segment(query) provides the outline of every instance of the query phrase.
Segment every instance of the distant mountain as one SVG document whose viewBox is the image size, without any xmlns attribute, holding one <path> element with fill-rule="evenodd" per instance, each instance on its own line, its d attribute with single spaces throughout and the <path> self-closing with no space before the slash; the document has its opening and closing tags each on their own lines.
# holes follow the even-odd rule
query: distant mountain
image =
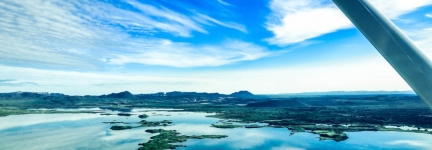
<svg viewBox="0 0 432 150">
<path fill-rule="evenodd" d="M 60 93 L 56 93 L 40 92 L 24 92 L 19 91 L 19 92 L 4 93 L 0 93 L 0 97 L 18 97 L 29 98 L 34 97 L 32 98 L 43 97 L 51 96 L 54 97 L 60 97 L 65 96 L 64 94 Z"/>
<path fill-rule="evenodd" d="M 179 96 L 184 97 L 226 97 L 226 95 L 217 93 L 210 93 L 202 92 L 204 93 L 192 92 L 186 92 L 174 91 L 172 92 L 166 92 L 164 96 L 173 97 L 181 97 Z"/>
<path fill-rule="evenodd" d="M 305 105 L 304 104 L 299 102 L 296 100 L 270 100 L 268 101 L 260 102 L 247 104 L 246 107 L 305 107 Z"/>
<path fill-rule="evenodd" d="M 292 93 L 276 94 L 273 95 L 278 95 L 295 96 L 299 96 L 303 95 L 307 96 L 314 95 L 377 95 L 400 94 L 417 94 L 413 91 L 330 91 L 328 92 L 312 92 L 296 93 Z"/>
<path fill-rule="evenodd" d="M 108 95 L 102 95 L 99 97 L 114 98 L 133 98 L 134 96 L 133 94 L 128 91 L 123 91 L 125 92 L 116 93 L 112 93 Z"/>
<path fill-rule="evenodd" d="M 94 97 L 105 98 L 122 98 L 126 99 L 133 98 L 157 97 L 202 97 L 202 98 L 206 97 L 211 98 L 226 97 L 247 98 L 255 98 L 258 96 L 256 96 L 251 93 L 247 91 L 243 91 L 235 92 L 229 95 L 217 93 L 195 92 L 182 92 L 178 91 L 166 92 L 162 92 L 147 94 L 140 94 L 134 95 L 128 91 L 123 92 L 99 95 Z M 65 95 L 61 93 L 36 92 L 13 92 L 9 93 L 0 93 L 0 97 L 67 97 L 70 95 Z M 74 96 L 77 97 L 93 97 L 90 95 L 86 95 L 84 96 Z"/>
<path fill-rule="evenodd" d="M 411 91 L 342 91 L 320 92 L 316 92 L 294 93 L 272 94 L 267 94 L 255 95 L 248 91 L 244 90 L 243 91 L 239 91 L 228 95 L 224 94 L 215 93 L 197 92 L 182 92 L 178 91 L 168 92 L 162 92 L 147 94 L 140 94 L 134 95 L 128 91 L 121 92 L 117 93 L 113 93 L 106 95 L 95 96 L 97 97 L 104 98 L 133 98 L 156 97 L 213 97 L 211 98 L 220 97 L 233 97 L 246 99 L 253 98 L 251 99 L 262 98 L 268 98 L 270 97 L 277 98 L 305 96 L 323 96 L 346 95 L 391 95 L 395 94 L 410 95 L 415 95 L 415 92 Z M 29 97 L 27 98 L 35 97 L 33 98 L 40 97 L 67 97 L 71 95 L 67 95 L 60 93 L 38 92 L 24 92 L 18 91 L 20 92 L 0 93 L 0 97 L 24 97 L 22 98 Z M 82 97 L 91 97 L 89 94 Z M 75 97 L 80 97 L 79 95 Z"/>
<path fill-rule="evenodd" d="M 251 98 L 256 96 L 251 93 L 252 92 L 246 91 L 238 91 L 240 92 L 235 92 L 229 95 L 233 97 L 246 98 Z"/>
<path fill-rule="evenodd" d="M 211 98 L 220 97 L 227 97 L 246 98 L 253 98 L 257 97 L 257 96 L 247 91 L 241 91 L 235 92 L 229 95 L 217 93 L 196 92 L 185 92 L 177 91 L 173 91 L 171 92 L 165 92 L 167 93 L 162 92 L 150 94 L 139 94 L 135 96 L 140 97 L 163 97 L 161 96 L 170 97 L 213 97 Z"/>
</svg>

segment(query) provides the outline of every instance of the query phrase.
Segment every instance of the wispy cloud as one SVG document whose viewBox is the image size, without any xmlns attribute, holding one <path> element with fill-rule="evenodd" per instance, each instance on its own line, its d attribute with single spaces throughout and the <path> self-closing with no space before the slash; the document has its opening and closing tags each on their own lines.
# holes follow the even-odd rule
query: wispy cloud
<svg viewBox="0 0 432 150">
<path fill-rule="evenodd" d="M 155 20 L 152 21 L 155 22 L 155 27 L 160 27 L 173 32 L 180 31 L 179 34 L 181 36 L 186 36 L 186 37 L 190 36 L 190 31 L 192 30 L 197 31 L 203 33 L 207 33 L 207 31 L 203 29 L 200 25 L 193 21 L 187 16 L 162 7 L 161 8 L 157 8 L 157 7 L 137 2 L 137 1 L 130 0 L 126 2 L 130 3 L 129 4 L 143 12 L 142 16 L 143 15 L 147 15 L 150 17 L 154 17 L 154 19 L 158 19 L 157 21 Z M 186 31 L 178 30 L 179 29 L 186 29 Z M 175 28 L 170 28 L 173 27 Z"/>
<path fill-rule="evenodd" d="M 3 66 L 0 65 L 0 73 L 3 79 L 14 79 L 25 82 L 35 82 L 41 85 L 37 88 L 28 86 L 24 87 L 12 87 L 0 86 L 0 91 L 6 92 L 21 91 L 52 92 L 56 93 L 75 94 L 86 95 L 84 94 L 98 95 L 128 90 L 133 93 L 149 93 L 175 91 L 186 91 L 230 93 L 241 90 L 247 90 L 259 94 L 318 91 L 351 91 L 366 90 L 370 91 L 379 90 L 411 90 L 410 88 L 396 72 L 381 56 L 377 55 L 374 57 L 361 57 L 343 61 L 329 62 L 318 62 L 306 65 L 286 67 L 266 68 L 253 68 L 247 69 L 243 68 L 228 70 L 212 70 L 188 71 L 169 72 L 149 70 L 141 70 L 134 73 L 106 72 L 87 73 L 72 71 L 50 71 L 46 70 Z"/>
<path fill-rule="evenodd" d="M 334 4 L 329 1 L 313 0 L 296 1 L 294 0 L 289 1 L 277 0 L 272 0 L 269 5 L 272 12 L 267 23 L 267 30 L 273 32 L 274 36 L 265 40 L 270 43 L 281 46 L 293 44 L 317 37 L 340 30 L 354 27 L 350 21 L 345 16 Z M 392 19 L 398 19 L 399 16 L 414 11 L 420 7 L 432 4 L 432 0 L 420 0 L 415 2 L 408 0 L 395 0 L 390 3 L 384 0 L 369 0 L 373 5 L 385 15 Z"/>
<path fill-rule="evenodd" d="M 226 6 L 230 6 L 232 5 L 222 0 L 216 0 L 221 4 Z"/>
<path fill-rule="evenodd" d="M 40 85 L 34 82 L 26 82 L 20 81 L 13 79 L 2 79 L 4 80 L 0 80 L 0 86 L 38 86 Z"/>
<path fill-rule="evenodd" d="M 241 61 L 254 60 L 274 54 L 275 53 L 269 52 L 265 48 L 249 43 L 238 41 L 229 41 L 219 46 L 209 46 L 205 45 L 201 46 L 197 46 L 186 43 L 175 43 L 167 40 L 165 41 L 160 41 L 151 48 L 142 48 L 136 47 L 136 52 L 132 54 L 125 54 L 113 55 L 112 57 L 104 59 L 109 63 L 119 65 L 130 63 L 134 63 L 154 65 L 158 65 L 180 67 L 191 67 L 214 66 L 224 65 Z"/>
<path fill-rule="evenodd" d="M 210 24 L 212 23 L 223 26 L 229 28 L 235 29 L 245 33 L 247 33 L 245 26 L 237 23 L 231 22 L 222 22 L 206 15 L 201 14 L 197 14 L 197 16 L 193 18 L 199 22 L 206 24 Z"/>
<path fill-rule="evenodd" d="M 13 79 L 0 79 L 0 83 L 11 82 L 12 81 L 16 81 Z"/>
<path fill-rule="evenodd" d="M 0 22 L 0 45 L 2 45 L 0 59 L 1 64 L 18 65 L 36 65 L 45 64 L 51 66 L 63 65 L 64 66 L 80 66 L 84 68 L 97 68 L 90 62 L 83 61 L 83 58 L 77 56 L 70 50 L 77 49 L 81 49 L 80 45 L 86 44 L 84 41 L 90 38 L 96 38 L 98 34 L 94 31 L 82 24 L 83 20 L 67 10 L 71 9 L 70 5 L 64 5 L 63 8 L 56 7 L 55 2 L 27 1 L 0 1 L 0 17 L 2 18 Z M 85 53 L 89 50 L 82 49 L 80 53 Z"/>
<path fill-rule="evenodd" d="M 31 1 L 18 1 L 6 0 L 0 2 L 0 42 L 1 47 L 0 63 L 6 65 L 40 68 L 67 68 L 76 70 L 101 69 L 113 65 L 123 65 L 127 63 L 137 63 L 149 65 L 159 65 L 179 67 L 210 66 L 223 65 L 240 61 L 257 59 L 268 55 L 267 50 L 251 44 L 242 44 L 237 48 L 225 45 L 199 45 L 171 42 L 170 49 L 157 45 L 169 40 L 155 37 L 154 35 L 167 33 L 174 36 L 189 38 L 195 33 L 208 34 L 206 26 L 220 26 L 237 30 L 246 33 L 246 28 L 242 25 L 237 23 L 221 21 L 205 14 L 197 13 L 186 10 L 180 13 L 158 5 L 152 5 L 130 0 L 115 5 L 98 1 L 86 1 L 82 0 L 72 1 L 37 0 Z M 252 50 L 240 50 L 245 46 Z M 100 61 L 110 57 L 112 61 Z M 178 63 L 174 60 L 166 61 L 173 58 L 178 59 Z"/>
<path fill-rule="evenodd" d="M 390 4 L 388 1 L 384 0 L 367 0 L 386 16 L 390 18 L 391 19 L 398 19 L 399 16 L 409 13 L 421 7 L 427 6 L 432 4 L 432 0 L 419 0 L 415 1 L 407 0 L 393 0 Z"/>
<path fill-rule="evenodd" d="M 274 13 L 269 17 L 269 21 L 267 24 L 267 29 L 273 33 L 274 37 L 266 39 L 270 44 L 280 45 L 280 46 L 302 42 L 306 40 L 320 36 L 324 34 L 336 31 L 340 29 L 349 28 L 353 27 L 350 21 L 337 9 L 335 5 L 326 3 L 320 0 L 309 0 L 297 1 L 293 0 L 289 1 L 277 0 L 272 0 L 270 3 L 270 8 Z"/>
<path fill-rule="evenodd" d="M 432 28 L 429 26 L 432 26 L 432 24 L 425 24 L 429 27 L 422 27 L 410 29 L 405 30 L 405 33 L 414 40 L 415 44 L 430 58 L 428 59 L 432 59 L 432 37 L 429 35 L 432 35 Z"/>
<path fill-rule="evenodd" d="M 432 18 L 432 13 L 428 13 L 424 15 L 427 16 L 425 17 Z"/>
<path fill-rule="evenodd" d="M 172 76 L 168 75 L 162 76 L 142 75 L 145 73 L 140 73 L 140 75 L 116 73 L 111 72 L 99 73 L 88 73 L 73 71 L 59 71 L 36 69 L 16 67 L 2 66 L 0 64 L 0 74 L 5 78 L 3 82 L 0 82 L 0 91 L 6 92 L 23 91 L 48 92 L 57 92 L 69 94 L 104 94 L 108 93 L 128 90 L 134 93 L 142 93 L 144 89 L 148 93 L 163 91 L 191 90 L 204 85 L 209 85 L 214 82 L 210 79 Z M 188 85 L 191 89 L 183 88 Z M 152 88 L 143 88 L 143 86 L 150 87 Z"/>
</svg>

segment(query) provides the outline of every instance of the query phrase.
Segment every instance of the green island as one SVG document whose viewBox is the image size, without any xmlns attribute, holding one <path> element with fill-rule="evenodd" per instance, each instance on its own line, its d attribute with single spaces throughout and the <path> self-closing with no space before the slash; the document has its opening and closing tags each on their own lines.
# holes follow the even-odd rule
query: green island
<svg viewBox="0 0 432 150">
<path fill-rule="evenodd" d="M 101 123 L 112 124 L 128 124 L 124 122 L 112 121 L 110 122 L 103 122 Z"/>
<path fill-rule="evenodd" d="M 173 122 L 169 120 L 157 121 L 150 121 L 142 120 L 141 122 L 140 120 L 141 127 L 151 127 L 164 126 L 168 126 L 172 124 Z"/>
<path fill-rule="evenodd" d="M 313 130 L 312 133 L 317 134 L 320 136 L 320 140 L 333 140 L 337 142 L 342 141 L 348 139 L 348 136 L 344 133 L 342 131 L 336 130 L 337 131 L 333 130 Z"/>
<path fill-rule="evenodd" d="M 142 119 L 148 118 L 149 116 L 145 114 L 140 115 L 138 117 Z"/>
<path fill-rule="evenodd" d="M 230 94 L 186 92 L 162 92 L 150 94 L 134 94 L 127 91 L 123 92 L 97 96 L 71 96 L 62 94 L 21 92 L 0 93 L 0 116 L 27 114 L 77 113 L 97 113 L 103 115 L 118 115 L 120 114 L 109 114 L 103 110 L 122 112 L 120 116 L 130 116 L 133 108 L 159 108 L 176 109 L 168 111 L 183 112 L 200 112 L 213 113 L 206 116 L 228 121 L 221 124 L 214 123 L 210 126 L 217 128 L 255 128 L 262 127 L 287 128 L 294 134 L 300 132 L 307 132 L 318 135 L 320 140 L 329 140 L 342 141 L 348 138 L 345 132 L 374 131 L 388 131 L 432 134 L 432 111 L 416 94 L 386 93 L 382 94 L 370 93 L 353 93 L 310 95 L 254 95 L 247 91 L 241 91 Z M 172 125 L 169 121 L 151 122 L 143 120 L 135 127 L 150 127 Z M 58 111 L 57 108 L 93 108 L 98 107 L 103 111 Z M 253 125 L 249 123 L 263 123 L 269 125 L 265 126 Z M 142 119 L 150 116 L 142 114 L 137 116 Z M 124 127 L 115 127 L 115 129 L 128 129 L 129 125 Z M 121 122 L 105 122 L 115 124 Z M 404 130 L 400 127 L 410 127 Z M 247 125 L 236 125 L 243 123 Z"/>
<path fill-rule="evenodd" d="M 251 125 L 246 125 L 243 127 L 248 128 L 261 128 L 266 126 L 262 126 L 255 124 L 249 124 Z"/>
<path fill-rule="evenodd" d="M 226 123 L 222 124 L 212 124 L 211 127 L 220 128 L 260 128 L 265 127 L 267 126 L 262 126 L 255 124 L 239 125 L 237 125 Z"/>
<path fill-rule="evenodd" d="M 104 115 L 108 116 L 112 115 L 123 116 L 128 117 L 133 115 L 134 114 L 126 113 L 119 113 L 115 114 L 109 113 L 102 113 L 99 115 Z"/>
<path fill-rule="evenodd" d="M 109 129 L 114 130 L 122 130 L 131 129 L 134 127 L 130 126 L 119 126 L 115 125 L 117 126 L 113 126 Z"/>
<path fill-rule="evenodd" d="M 238 125 L 228 124 L 213 124 L 210 126 L 217 128 L 239 128 L 244 127 L 242 125 Z"/>
<path fill-rule="evenodd" d="M 186 147 L 183 145 L 177 145 L 172 143 L 178 143 L 187 141 L 189 139 L 207 139 L 205 138 L 212 139 L 218 139 L 228 137 L 225 135 L 194 135 L 190 136 L 184 135 L 180 135 L 180 133 L 175 130 L 154 129 L 148 129 L 144 131 L 152 134 L 156 133 L 160 133 L 158 135 L 150 137 L 152 139 L 145 143 L 141 143 L 138 145 L 142 146 L 138 149 L 141 150 L 157 150 L 174 149 L 178 147 Z"/>
<path fill-rule="evenodd" d="M 172 123 L 173 122 L 169 120 L 157 121 L 149 121 L 143 120 L 138 123 L 141 125 L 135 126 L 123 126 L 115 125 L 110 128 L 112 130 L 125 130 L 134 128 L 149 127 L 167 126 L 170 126 Z M 121 123 L 125 124 L 129 124 L 131 123 L 119 122 L 104 122 L 102 123 L 114 124 Z"/>
</svg>

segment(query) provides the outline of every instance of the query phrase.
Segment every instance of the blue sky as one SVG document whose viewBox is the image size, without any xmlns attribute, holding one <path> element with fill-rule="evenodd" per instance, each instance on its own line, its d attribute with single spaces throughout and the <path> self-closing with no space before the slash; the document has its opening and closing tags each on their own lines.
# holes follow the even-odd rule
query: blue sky
<svg viewBox="0 0 432 150">
<path fill-rule="evenodd" d="M 230 93 L 241 90 L 248 90 L 254 93 L 265 94 L 328 91 L 385 90 L 411 90 L 409 87 L 342 13 L 330 0 L 266 0 L 258 1 L 236 0 L 191 0 L 183 1 L 149 0 L 2 0 L 0 6 L 0 92 L 24 91 L 45 92 L 56 92 L 81 95 L 87 94 L 94 95 L 128 90 L 134 93 L 146 93 L 174 91 L 190 91 Z M 432 56 L 432 0 L 368 0 L 398 26 L 430 57 Z"/>
</svg>

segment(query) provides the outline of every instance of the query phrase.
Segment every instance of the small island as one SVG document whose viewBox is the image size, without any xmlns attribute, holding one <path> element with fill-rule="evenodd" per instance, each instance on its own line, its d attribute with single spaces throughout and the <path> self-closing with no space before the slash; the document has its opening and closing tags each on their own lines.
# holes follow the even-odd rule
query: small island
<svg viewBox="0 0 432 150">
<path fill-rule="evenodd" d="M 236 125 L 229 123 L 224 123 L 222 124 L 212 124 L 211 127 L 226 129 L 237 128 L 260 128 L 265 127 L 267 126 L 262 126 L 255 124 L 240 125 Z"/>
<path fill-rule="evenodd" d="M 122 122 L 112 121 L 110 122 L 103 122 L 101 123 L 112 124 L 124 124 L 126 122 Z"/>
<path fill-rule="evenodd" d="M 173 122 L 169 120 L 157 121 L 150 121 L 142 120 L 141 122 L 140 120 L 141 127 L 151 127 L 164 126 L 168 126 L 172 124 Z"/>
<path fill-rule="evenodd" d="M 158 121 L 149 121 L 143 120 L 139 122 L 141 124 L 137 126 L 120 126 L 116 125 L 111 127 L 110 129 L 113 130 L 125 130 L 134 128 L 147 127 L 153 127 L 164 126 L 168 126 L 172 124 L 172 121 L 168 120 Z M 102 122 L 104 123 L 113 124 L 122 123 L 126 124 L 130 124 L 131 123 L 117 122 Z"/>
<path fill-rule="evenodd" d="M 242 125 L 238 125 L 228 124 L 212 124 L 211 127 L 220 128 L 239 128 L 244 127 Z"/>
<path fill-rule="evenodd" d="M 138 149 L 141 150 L 160 150 L 171 149 L 175 149 L 178 147 L 186 147 L 183 145 L 176 145 L 171 143 L 178 143 L 187 141 L 189 139 L 205 139 L 207 138 L 212 139 L 216 139 L 225 138 L 229 136 L 223 135 L 194 135 L 190 136 L 184 135 L 180 135 L 180 133 L 175 130 L 154 129 L 148 129 L 144 131 L 152 134 L 156 133 L 160 133 L 157 135 L 150 138 L 152 139 L 145 143 L 141 143 L 137 145 L 143 146 Z"/>
<path fill-rule="evenodd" d="M 120 126 L 114 125 L 116 126 L 113 126 L 109 129 L 114 130 L 122 130 L 131 129 L 134 127 L 130 126 Z"/>
<path fill-rule="evenodd" d="M 133 115 L 129 113 L 119 113 L 116 115 L 121 116 L 126 116 L 127 117 Z"/>
<path fill-rule="evenodd" d="M 344 133 L 340 131 L 336 130 L 337 131 L 333 130 L 316 130 L 312 131 L 312 133 L 316 134 L 320 134 L 319 135 L 320 140 L 333 140 L 337 142 L 343 141 L 349 138 L 348 137 L 345 133 Z"/>
<path fill-rule="evenodd" d="M 142 119 L 148 118 L 149 116 L 145 114 L 140 115 L 138 117 Z"/>
</svg>

